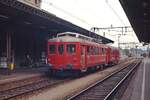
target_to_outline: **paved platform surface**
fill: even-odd
[[[3,74],[0,74],[0,84],[2,84],[7,82],[16,81],[14,80],[19,80],[31,77],[43,75],[47,72],[49,68],[47,67],[41,67],[37,68],[24,68],[20,69],[22,68],[18,69],[17,69],[9,75],[5,74],[7,75]]]
[[[122,98],[122,100],[150,100],[150,58],[144,58],[142,62],[137,71],[137,72],[133,77],[129,85],[124,94]]]

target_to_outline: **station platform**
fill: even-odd
[[[45,67],[31,68],[20,68],[16,69],[9,74],[10,75],[6,74],[0,74],[0,84],[1,84],[14,81],[19,80],[26,79],[27,78],[31,78],[37,76],[45,75],[48,71],[49,67],[47,67],[43,66]]]
[[[150,58],[144,58],[136,73],[135,74],[132,79],[128,86],[128,87],[125,92],[122,98],[122,100],[150,100]]]

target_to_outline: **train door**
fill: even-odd
[[[57,48],[58,48],[57,60],[57,64],[60,66],[65,66],[65,60],[64,49],[64,45],[65,44],[62,43],[58,44]]]
[[[109,64],[110,63],[111,55],[110,57],[111,49],[109,48],[110,47],[106,48],[106,64]]]
[[[82,70],[83,72],[87,70],[86,66],[87,68],[86,63],[86,46],[82,45],[81,48],[81,58]]]
[[[57,62],[56,58],[57,59],[56,57],[57,51],[57,47],[56,43],[48,43],[48,63],[53,64],[55,67],[57,63],[56,60]]]

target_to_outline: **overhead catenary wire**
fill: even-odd
[[[108,6],[118,18],[123,25],[125,26],[125,23],[124,22],[118,14],[114,9],[108,2],[108,0],[105,0],[107,5],[108,5]]]
[[[77,20],[90,26],[90,27],[94,25],[90,24],[84,20],[80,18],[69,12],[57,6],[50,2],[46,0],[44,0],[41,2],[51,6],[52,7],[68,15],[73,18],[77,19]]]
[[[110,0],[105,0],[107,5],[108,5],[108,6],[118,18],[121,23],[125,26],[126,26],[124,22],[117,12],[115,10],[108,1]],[[132,37],[136,40],[137,40],[136,35],[135,37],[132,33]],[[133,32],[133,30],[129,31],[127,32]],[[127,35],[129,35],[128,33]],[[132,30],[132,27],[131,28]]]

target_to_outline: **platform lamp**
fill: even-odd
[[[118,35],[118,47],[120,50],[120,39],[121,35]]]

